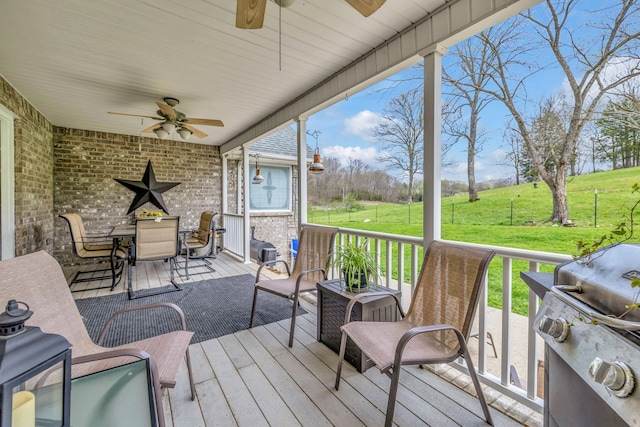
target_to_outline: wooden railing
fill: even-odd
[[[223,240],[224,242],[224,249],[229,251],[237,255],[242,256],[244,255],[244,216],[241,215],[225,213],[223,216],[223,223],[226,230]]]

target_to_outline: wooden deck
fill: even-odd
[[[312,298],[301,303],[309,313],[298,318],[294,346],[287,348],[289,320],[262,326],[192,345],[191,354],[198,398],[191,402],[185,363],[181,368],[176,387],[165,392],[163,403],[167,427],[228,426],[378,426],[384,424],[389,378],[373,367],[362,375],[348,364],[344,365],[340,392],[333,389],[338,354],[316,340],[316,315],[315,304]],[[452,383],[425,369],[409,367],[402,372],[394,421],[399,426],[485,426],[480,405],[476,398]],[[256,272],[256,264],[245,264],[233,257],[222,253],[213,262],[216,272],[192,277],[189,281],[179,278],[178,282],[188,286],[189,282]],[[135,267],[134,289],[168,285],[168,264],[163,262],[144,262]],[[510,409],[500,402],[499,396],[490,391],[485,395],[495,408],[490,409],[496,426],[524,425],[501,412],[509,413]],[[110,294],[109,290],[74,292],[74,297],[81,298]],[[468,389],[469,378],[461,375],[455,382]],[[97,286],[95,282],[87,285],[74,285],[74,289]],[[114,292],[124,292],[122,282]],[[273,278],[278,274],[268,272]]]

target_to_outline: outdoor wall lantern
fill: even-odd
[[[256,161],[256,174],[253,178],[252,183],[255,184],[260,184],[263,180],[264,182],[264,178],[261,174],[261,172],[259,162],[259,155],[255,153]]]
[[[307,134],[315,138],[316,145],[313,156],[313,161],[310,165],[308,169],[311,173],[318,174],[322,173],[325,168],[321,162],[321,158],[319,150],[318,141],[318,135],[322,132],[316,130],[311,133],[307,131]]]
[[[41,332],[39,327],[25,326],[25,321],[31,317],[33,313],[25,303],[10,299],[6,307],[6,311],[0,314],[0,373],[1,427],[28,427],[41,426],[70,427],[71,356],[71,345],[63,336]]]

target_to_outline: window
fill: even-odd
[[[250,210],[255,211],[291,211],[291,167],[287,166],[272,166],[260,164],[261,174],[265,179],[259,184],[250,183]],[[253,163],[250,167],[250,180],[256,175],[256,167]]]

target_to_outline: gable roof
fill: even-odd
[[[273,133],[266,137],[259,140],[250,146],[249,153],[263,155],[266,157],[275,157],[283,159],[297,160],[297,136],[295,131],[291,127],[287,127]],[[313,150],[307,143],[307,160],[311,160],[313,157]]]

